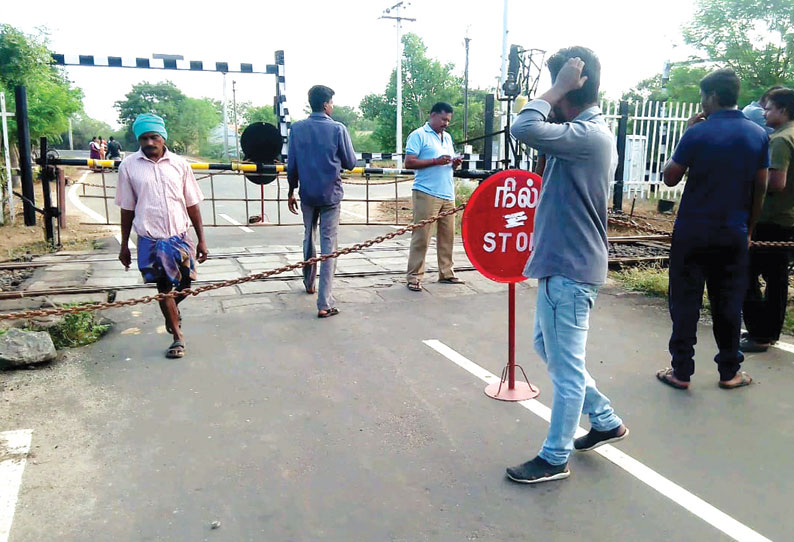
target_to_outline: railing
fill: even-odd
[[[205,226],[220,227],[246,227],[288,225],[299,225],[303,223],[301,217],[289,213],[287,209],[288,182],[280,174],[286,168],[282,165],[244,164],[240,163],[224,164],[190,163],[205,197],[201,209]],[[358,167],[342,175],[346,194],[342,202],[340,225],[404,225],[411,222],[411,195],[413,171],[384,168]],[[90,209],[88,213],[96,219],[92,224],[119,225],[120,213],[114,202],[117,176],[115,169],[120,162],[78,159],[53,159],[48,163],[61,167],[71,167],[81,175],[70,189]],[[477,179],[486,177],[491,173],[487,171],[464,170],[454,172],[457,177]],[[254,184],[245,177],[256,173],[275,176],[269,184]]]

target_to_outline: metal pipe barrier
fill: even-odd
[[[272,164],[237,162],[225,163],[207,163],[190,163],[198,181],[206,181],[202,188],[207,197],[202,206],[205,217],[205,226],[229,228],[244,226],[278,226],[300,224],[286,218],[283,207],[287,200],[283,175],[287,168],[286,164]],[[374,167],[357,167],[343,173],[343,183],[354,188],[342,203],[353,206],[342,210],[348,217],[341,219],[340,225],[405,225],[411,221],[404,211],[410,210],[410,189],[400,189],[400,185],[413,180],[414,170]],[[110,218],[115,182],[106,175],[119,167],[121,160],[70,159],[51,157],[47,163],[52,166],[71,166],[93,171],[100,182],[91,182],[90,178],[81,183],[80,198],[103,201],[96,208],[103,217],[99,223],[107,225],[119,225],[118,217]],[[492,170],[456,170],[453,175],[462,179],[480,180],[492,175]],[[274,182],[249,190],[248,182],[242,175],[276,175]],[[215,178],[224,175],[232,175],[242,180],[243,186],[231,184],[228,178]],[[238,215],[236,221],[228,215]],[[246,216],[240,218],[242,211]]]
[[[318,256],[307,260],[239,278],[205,285],[199,287],[164,293],[129,300],[100,303],[91,305],[67,307],[52,309],[42,309],[0,314],[0,321],[5,321],[63,315],[84,312],[91,312],[150,303],[156,301],[185,296],[195,296],[208,291],[258,280],[325,261],[334,258],[362,250],[404,234],[427,226],[445,217],[462,211],[466,205],[461,205],[414,224],[409,225],[390,233],[340,249],[329,254]]]

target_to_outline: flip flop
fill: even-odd
[[[318,318],[328,318],[332,316],[334,316],[340,313],[340,311],[335,307],[323,311],[319,311],[318,314]]]
[[[682,390],[686,390],[690,387],[687,385],[683,385],[671,379],[674,377],[672,368],[666,368],[659,371],[656,374],[657,379],[661,382],[667,385],[676,389]]]
[[[455,276],[447,278],[439,279],[439,282],[443,283],[454,284],[465,284],[465,281]]]
[[[739,383],[733,384],[728,384],[721,381],[717,385],[722,389],[733,389],[750,385],[753,380],[747,373],[742,371],[740,373],[741,379]]]
[[[408,282],[407,284],[407,288],[412,291],[416,292],[420,292],[422,291],[422,287],[420,282]]]
[[[180,358],[184,357],[185,353],[185,346],[184,342],[178,340],[173,342],[166,352],[166,358],[173,359]]]

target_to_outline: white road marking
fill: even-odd
[[[103,216],[82,203],[77,192],[78,185],[82,183],[90,172],[86,171],[77,182],[73,185],[69,191],[68,196],[72,204],[85,214],[97,222],[102,224],[107,222]],[[114,236],[121,245],[121,233],[117,232]],[[131,248],[135,249],[135,243],[130,240],[129,243]],[[108,226],[111,228],[118,229],[116,226]]]
[[[243,231],[247,233],[252,233],[255,231],[248,227],[243,225],[228,215],[221,213],[217,216],[219,216],[228,222],[239,227]]]
[[[0,542],[6,542],[9,537],[14,515],[23,474],[32,439],[32,429],[9,431],[0,433],[0,454],[4,459],[0,464]]]
[[[666,478],[640,462],[611,445],[605,445],[593,450],[661,494],[735,540],[742,542],[771,542],[769,539],[729,516],[707,502]],[[499,378],[438,340],[423,340],[423,343],[469,372],[487,383],[497,382]],[[536,400],[532,399],[518,403],[547,422],[551,416],[551,409]],[[580,426],[575,433],[577,437],[587,432]]]

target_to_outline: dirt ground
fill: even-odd
[[[0,261],[12,260],[41,254],[53,251],[45,243],[44,225],[41,216],[37,212],[37,225],[28,227],[24,225],[23,214],[23,204],[19,197],[15,197],[15,218],[14,225],[7,222],[0,227]],[[109,236],[114,231],[106,226],[99,225],[79,224],[86,219],[72,210],[67,216],[67,227],[61,230],[61,242],[63,250],[87,250],[93,248],[93,241]],[[36,204],[40,207],[43,203],[43,194],[41,184],[37,177],[34,187]],[[76,175],[70,175],[67,167],[67,179],[77,179]],[[56,202],[56,194],[53,186],[52,191],[53,202]],[[17,187],[14,191],[21,191]]]

